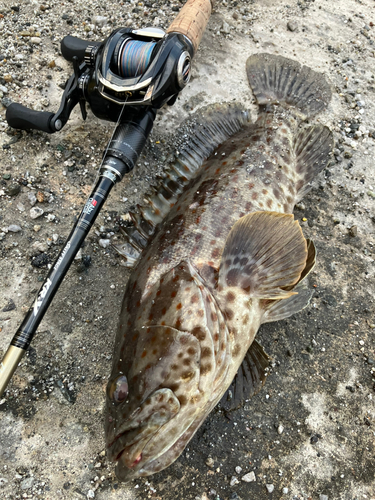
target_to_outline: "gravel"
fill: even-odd
[[[374,459],[372,451],[375,368],[367,361],[375,359],[374,297],[375,175],[373,165],[375,138],[374,18],[372,0],[323,2],[308,1],[252,2],[219,1],[192,67],[192,80],[173,106],[161,111],[145,151],[133,172],[114,188],[83,247],[81,257],[74,261],[1,403],[0,470],[0,497],[9,500],[16,498],[86,498],[90,490],[97,500],[142,500],[155,497],[174,500],[177,491],[184,500],[229,498],[268,500],[283,493],[285,500],[327,497],[372,498],[374,479]],[[315,241],[318,262],[306,280],[313,295],[310,305],[301,313],[278,323],[263,325],[258,338],[272,361],[265,388],[239,409],[226,414],[216,407],[176,463],[162,473],[122,486],[114,476],[114,466],[99,454],[106,448],[103,439],[103,410],[106,382],[111,369],[112,344],[128,274],[110,243],[104,250],[98,239],[122,243],[118,227],[132,205],[142,204],[145,192],[163,170],[162,159],[175,151],[172,133],[183,120],[202,105],[234,99],[250,109],[255,120],[256,107],[246,81],[246,58],[251,54],[264,51],[288,56],[326,75],[334,95],[328,110],[310,121],[331,127],[336,143],[331,165],[314,182],[314,187],[298,205],[294,217],[301,222],[305,236]],[[58,109],[66,79],[72,74],[72,65],[61,56],[60,40],[68,34],[92,41],[105,39],[117,26],[168,26],[182,4],[178,2],[153,2],[78,0],[66,3],[3,0],[0,7],[0,291],[0,349],[3,354],[37,293],[88,196],[114,124],[95,119],[90,111],[85,123],[76,107],[63,131],[50,135],[36,131],[20,132],[8,129],[5,119],[6,106],[12,101],[53,113]],[[40,207],[45,212],[33,221],[29,210]],[[21,489],[21,482],[34,478],[30,489]],[[266,488],[271,483],[275,488],[271,495]],[[205,464],[206,457],[213,457],[211,466]],[[240,480],[251,473],[252,482]],[[233,476],[240,482],[230,487]],[[12,226],[23,228],[14,234]]]
[[[44,214],[44,210],[42,208],[38,207],[34,207],[30,209],[30,216],[32,219],[36,219],[40,217]]]
[[[245,482],[252,482],[256,481],[256,477],[254,471],[252,471],[248,473],[241,477],[241,480]]]

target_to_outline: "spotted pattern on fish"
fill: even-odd
[[[186,144],[170,165],[158,189],[147,196],[148,204],[132,214],[133,224],[125,229],[131,249],[121,250],[131,265],[138,259],[127,285],[115,347],[113,367],[107,390],[106,434],[109,458],[118,461],[116,473],[121,481],[154,473],[168,466],[177,458],[207,415],[229,389],[224,405],[231,408],[258,391],[265,381],[269,358],[254,338],[261,323],[288,317],[307,305],[311,295],[302,282],[315,264],[315,247],[304,236],[292,213],[294,205],[307,191],[310,181],[327,165],[332,147],[330,130],[320,125],[307,125],[302,122],[324,108],[330,100],[330,90],[323,78],[309,69],[282,57],[260,54],[249,58],[247,65],[248,77],[260,107],[257,122],[249,123],[245,112],[237,105],[209,108],[200,113],[189,137],[191,145]]]

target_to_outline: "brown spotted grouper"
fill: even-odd
[[[310,292],[300,283],[316,262],[314,245],[304,237],[297,221],[292,218],[293,207],[307,191],[310,181],[327,165],[332,149],[331,131],[321,125],[309,125],[303,122],[326,107],[332,94],[323,76],[291,60],[267,54],[250,56],[247,62],[248,78],[259,107],[259,115],[256,123],[250,123],[246,112],[236,105],[217,105],[204,109],[185,129],[189,140],[170,167],[159,187],[149,198],[149,204],[132,217],[135,224],[127,229],[129,250],[122,250],[130,265],[136,263],[125,294],[115,346],[113,367],[107,390],[106,436],[109,459],[118,462],[116,472],[119,480],[128,480],[160,471],[175,461],[209,413],[226,393],[223,404],[232,409],[259,390],[264,382],[269,359],[255,339],[260,324],[285,318],[299,311],[309,303]]]

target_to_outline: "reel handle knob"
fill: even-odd
[[[209,19],[214,4],[214,0],[188,0],[172,23],[167,29],[167,33],[179,33],[184,35],[189,39],[193,46],[195,53],[197,50]]]
[[[54,123],[51,121],[55,114],[51,112],[40,111],[36,111],[26,107],[18,103],[13,103],[8,106],[6,113],[6,120],[12,128],[25,130],[32,129],[40,130],[49,133],[53,133],[61,128],[61,121],[59,125],[58,120]]]
[[[85,57],[89,48],[90,48],[90,52],[94,48],[99,47],[103,42],[88,41],[69,35],[65,36],[61,42],[61,51],[64,58],[68,61],[72,62],[74,57],[77,57],[78,61],[83,61]]]

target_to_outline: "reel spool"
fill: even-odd
[[[118,75],[124,78],[133,78],[144,73],[149,65],[152,59],[153,52],[157,44],[156,42],[146,42],[129,38],[128,38],[121,42],[120,48],[117,55],[114,55],[114,62],[117,63],[117,71]]]

